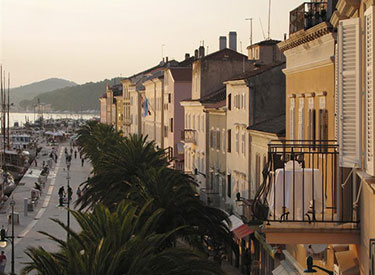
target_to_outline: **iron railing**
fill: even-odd
[[[181,139],[186,143],[192,143],[196,144],[196,130],[188,129],[186,129],[181,132]]]
[[[322,22],[329,20],[327,13],[327,2],[305,2],[290,12],[290,19],[289,34],[292,34],[300,30],[305,30],[310,28]]]
[[[257,213],[265,213],[263,220],[270,222],[309,222],[359,223],[358,213],[359,210],[355,201],[357,194],[357,187],[350,177],[350,172],[338,166],[339,153],[337,141],[325,140],[312,141],[306,140],[278,140],[269,143],[268,163],[263,171],[263,183],[261,187],[262,191],[257,193],[255,200],[255,205],[259,209],[252,209]]]

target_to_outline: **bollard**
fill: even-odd
[[[27,216],[28,214],[28,198],[24,198],[24,216]]]

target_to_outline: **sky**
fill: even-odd
[[[268,20],[268,0],[0,0],[0,62],[5,70],[11,74],[11,88],[54,77],[61,78],[81,84],[92,81],[94,82],[119,76],[127,77],[160,63],[162,56],[181,61],[186,53],[193,54],[203,40],[208,54],[217,51],[219,46],[219,36],[228,35],[229,31],[237,31],[237,50],[247,55],[246,48],[249,44],[250,24],[245,18],[253,18],[253,43],[263,40],[261,22],[267,38]],[[289,27],[289,12],[303,2],[302,0],[271,0],[271,38],[282,40]]]

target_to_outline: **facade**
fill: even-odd
[[[183,108],[180,104],[181,100],[188,98],[191,92],[191,84],[192,72],[191,68],[176,67],[174,68],[169,68],[164,70],[164,102],[163,106],[164,116],[164,148],[170,148],[171,151],[172,165],[178,170],[184,171],[184,153],[183,144],[181,141],[181,134],[184,130],[184,112]]]
[[[224,88],[223,82],[232,77],[239,74],[251,66],[247,59],[247,57],[231,49],[224,49],[205,56],[204,47],[200,47],[199,52],[197,49],[195,60],[192,65],[192,80],[191,99],[184,100],[180,103],[184,107],[185,121],[184,140],[185,172],[190,173],[195,173],[196,182],[198,183],[199,188],[207,188],[206,183],[206,179],[209,172],[208,168],[209,164],[207,141],[208,140],[207,117],[204,104],[205,98],[209,98],[217,93]]]
[[[285,62],[285,57],[284,55],[277,46],[277,45],[280,41],[276,40],[268,39],[270,40],[265,40],[249,46],[247,47],[248,53],[248,59],[254,61],[259,64],[274,64],[276,63]]]
[[[100,110],[100,123],[102,123],[106,124],[106,101],[107,101],[106,97],[106,93],[99,98]]]
[[[285,62],[273,65],[261,66],[244,74],[234,78],[226,82],[227,95],[226,100],[227,111],[226,128],[227,150],[226,164],[227,184],[228,191],[227,196],[228,201],[230,201],[233,211],[243,216],[243,209],[235,202],[237,192],[242,197],[250,200],[253,199],[260,183],[250,181],[250,165],[249,136],[247,131],[247,127],[279,116],[285,113],[285,78],[281,70],[285,67]]]
[[[114,98],[115,102],[116,116],[116,120],[115,125],[116,131],[118,131],[119,132],[124,130],[124,99],[122,94],[119,96],[115,96]]]
[[[143,134],[148,137],[149,140],[153,140],[158,148],[164,148],[164,114],[163,110],[164,98],[164,73],[161,69],[152,75],[143,82],[144,88],[145,88],[143,100],[144,104],[143,110],[142,121],[144,124],[144,130]]]

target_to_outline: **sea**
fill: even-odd
[[[20,125],[18,126],[22,126],[27,122],[33,122],[39,118],[41,114],[34,113],[10,112],[9,115],[9,120],[10,122],[8,126],[13,127],[15,122],[16,122]],[[51,119],[49,118],[58,119],[64,118],[81,119],[88,120],[94,118],[98,118],[100,114],[92,114],[70,113],[43,113],[43,118],[46,119]]]

